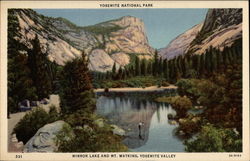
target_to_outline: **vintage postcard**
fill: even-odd
[[[154,160],[245,161],[249,160],[249,28],[248,1],[97,1],[1,1],[1,8],[1,106],[0,111],[1,139],[0,160]]]

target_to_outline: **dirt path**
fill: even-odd
[[[11,152],[19,152],[23,151],[20,149],[23,147],[20,147],[16,144],[18,144],[17,140],[15,140],[11,134],[12,133],[15,126],[24,116],[26,112],[20,112],[18,113],[10,114],[10,119],[8,119],[8,151]]]
[[[23,148],[21,143],[18,143],[18,142],[15,137],[14,138],[12,134],[14,127],[15,129],[16,124],[21,120],[28,111],[26,112],[20,112],[12,114],[10,114],[10,119],[8,119],[8,151],[11,152],[22,152],[22,148]],[[60,106],[59,108],[60,102],[60,100],[58,95],[50,95],[50,100],[49,104],[45,105],[40,105],[44,110],[48,112],[51,105],[53,105],[58,109],[56,110],[60,111]]]

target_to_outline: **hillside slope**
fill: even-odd
[[[171,41],[166,47],[159,50],[159,55],[164,59],[172,59],[177,56],[185,54],[185,52],[189,46],[192,41],[193,41],[200,30],[203,24],[204,23],[199,23],[201,24],[196,25],[190,29],[180,35]]]
[[[135,17],[126,16],[116,20],[113,20],[97,24],[92,26],[80,27],[63,18],[54,18],[41,15],[30,9],[15,9],[14,15],[18,18],[20,36],[15,38],[30,48],[32,48],[30,41],[37,35],[40,41],[44,53],[48,53],[48,58],[52,61],[54,61],[58,64],[63,65],[68,61],[76,57],[80,56],[82,51],[86,52],[90,58],[90,69],[103,72],[111,69],[115,61],[118,67],[126,65],[130,62],[130,58],[128,54],[136,54],[141,57],[147,58],[151,58],[155,50],[149,46],[147,38],[142,20]],[[120,64],[121,60],[116,56],[112,56],[113,54],[117,55],[122,53],[128,56],[124,56],[125,60]]]
[[[223,50],[227,46],[231,46],[234,42],[242,37],[242,9],[209,9],[206,15],[204,22],[197,25],[188,30],[171,41],[166,47],[159,50],[159,55],[165,59],[171,59],[177,56],[187,54],[185,53],[198,54],[202,54],[211,46],[218,49]]]
[[[193,41],[190,46],[187,50],[186,52],[189,52],[197,54],[201,54],[203,53],[211,46],[218,49],[223,50],[225,46],[230,46],[237,40],[241,38],[242,38],[242,9],[209,9],[205,19],[204,24],[200,32]]]

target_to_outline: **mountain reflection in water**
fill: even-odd
[[[175,115],[175,112],[170,105],[163,103],[159,103],[152,101],[145,100],[141,100],[135,97],[112,97],[100,96],[97,100],[97,108],[96,112],[101,115],[108,119],[111,124],[115,124],[123,128],[126,132],[126,136],[123,143],[129,147],[130,151],[145,152],[180,152],[184,151],[184,147],[182,143],[179,139],[174,136],[173,131],[178,125],[169,125],[167,115],[171,113]],[[144,124],[141,131],[141,135],[139,135],[139,130],[138,126],[139,122],[143,122]]]

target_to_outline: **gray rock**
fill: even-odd
[[[115,53],[111,55],[111,58],[117,63],[124,67],[126,65],[130,63],[130,59],[129,55],[124,53],[125,52],[117,52],[119,53]]]
[[[44,125],[43,127],[39,129],[35,135],[26,143],[24,147],[23,152],[53,152],[57,150],[58,148],[55,142],[55,138],[58,133],[62,128],[65,123],[64,121],[57,121],[52,123]]]
[[[89,132],[93,132],[93,129],[88,125],[84,125],[83,128],[84,130]]]
[[[101,128],[104,127],[104,120],[101,118],[94,121],[94,122],[97,126]]]
[[[65,65],[66,62],[81,56],[82,50],[90,56],[90,70],[94,70],[104,72],[111,70],[114,63],[114,61],[110,56],[114,51],[128,53],[141,53],[144,57],[151,58],[153,57],[154,49],[149,44],[143,21],[135,17],[127,16],[114,20],[109,21],[86,27],[78,27],[67,20],[63,18],[51,18],[42,16],[31,10],[21,9],[23,10],[15,10],[14,14],[18,17],[18,21],[20,28],[19,30],[20,36],[17,37],[18,41],[21,42],[29,48],[32,48],[31,40],[37,35],[40,42],[40,45],[43,53],[47,53],[50,61],[54,61],[60,65]],[[123,66],[129,61],[121,61],[116,56],[117,64]],[[119,27],[110,33],[106,33],[106,28],[113,27]],[[98,33],[91,29],[98,29],[103,28],[104,33]],[[97,49],[100,49],[95,53],[92,51]],[[119,64],[120,61],[123,64]]]
[[[92,70],[104,72],[111,70],[114,64],[114,61],[104,50],[100,49],[96,49],[94,50],[90,53],[89,58],[90,63],[89,64],[89,68]],[[116,64],[117,69],[119,69],[120,65]]]
[[[162,58],[167,59],[172,59],[177,56],[179,56],[185,54],[186,49],[188,48],[190,44],[195,38],[200,30],[201,30],[203,23],[199,23],[201,24],[196,25],[190,29],[185,32],[181,34],[170,42],[167,46],[168,47],[163,48],[159,50],[159,54]]]
[[[125,136],[125,131],[116,125],[112,125],[110,126],[114,129],[112,129],[114,135],[115,134],[121,136]]]
[[[179,136],[180,135],[182,136],[186,134],[181,130],[179,132]]]
[[[178,124],[177,121],[173,120],[169,120],[169,124],[172,125],[177,125]]]

